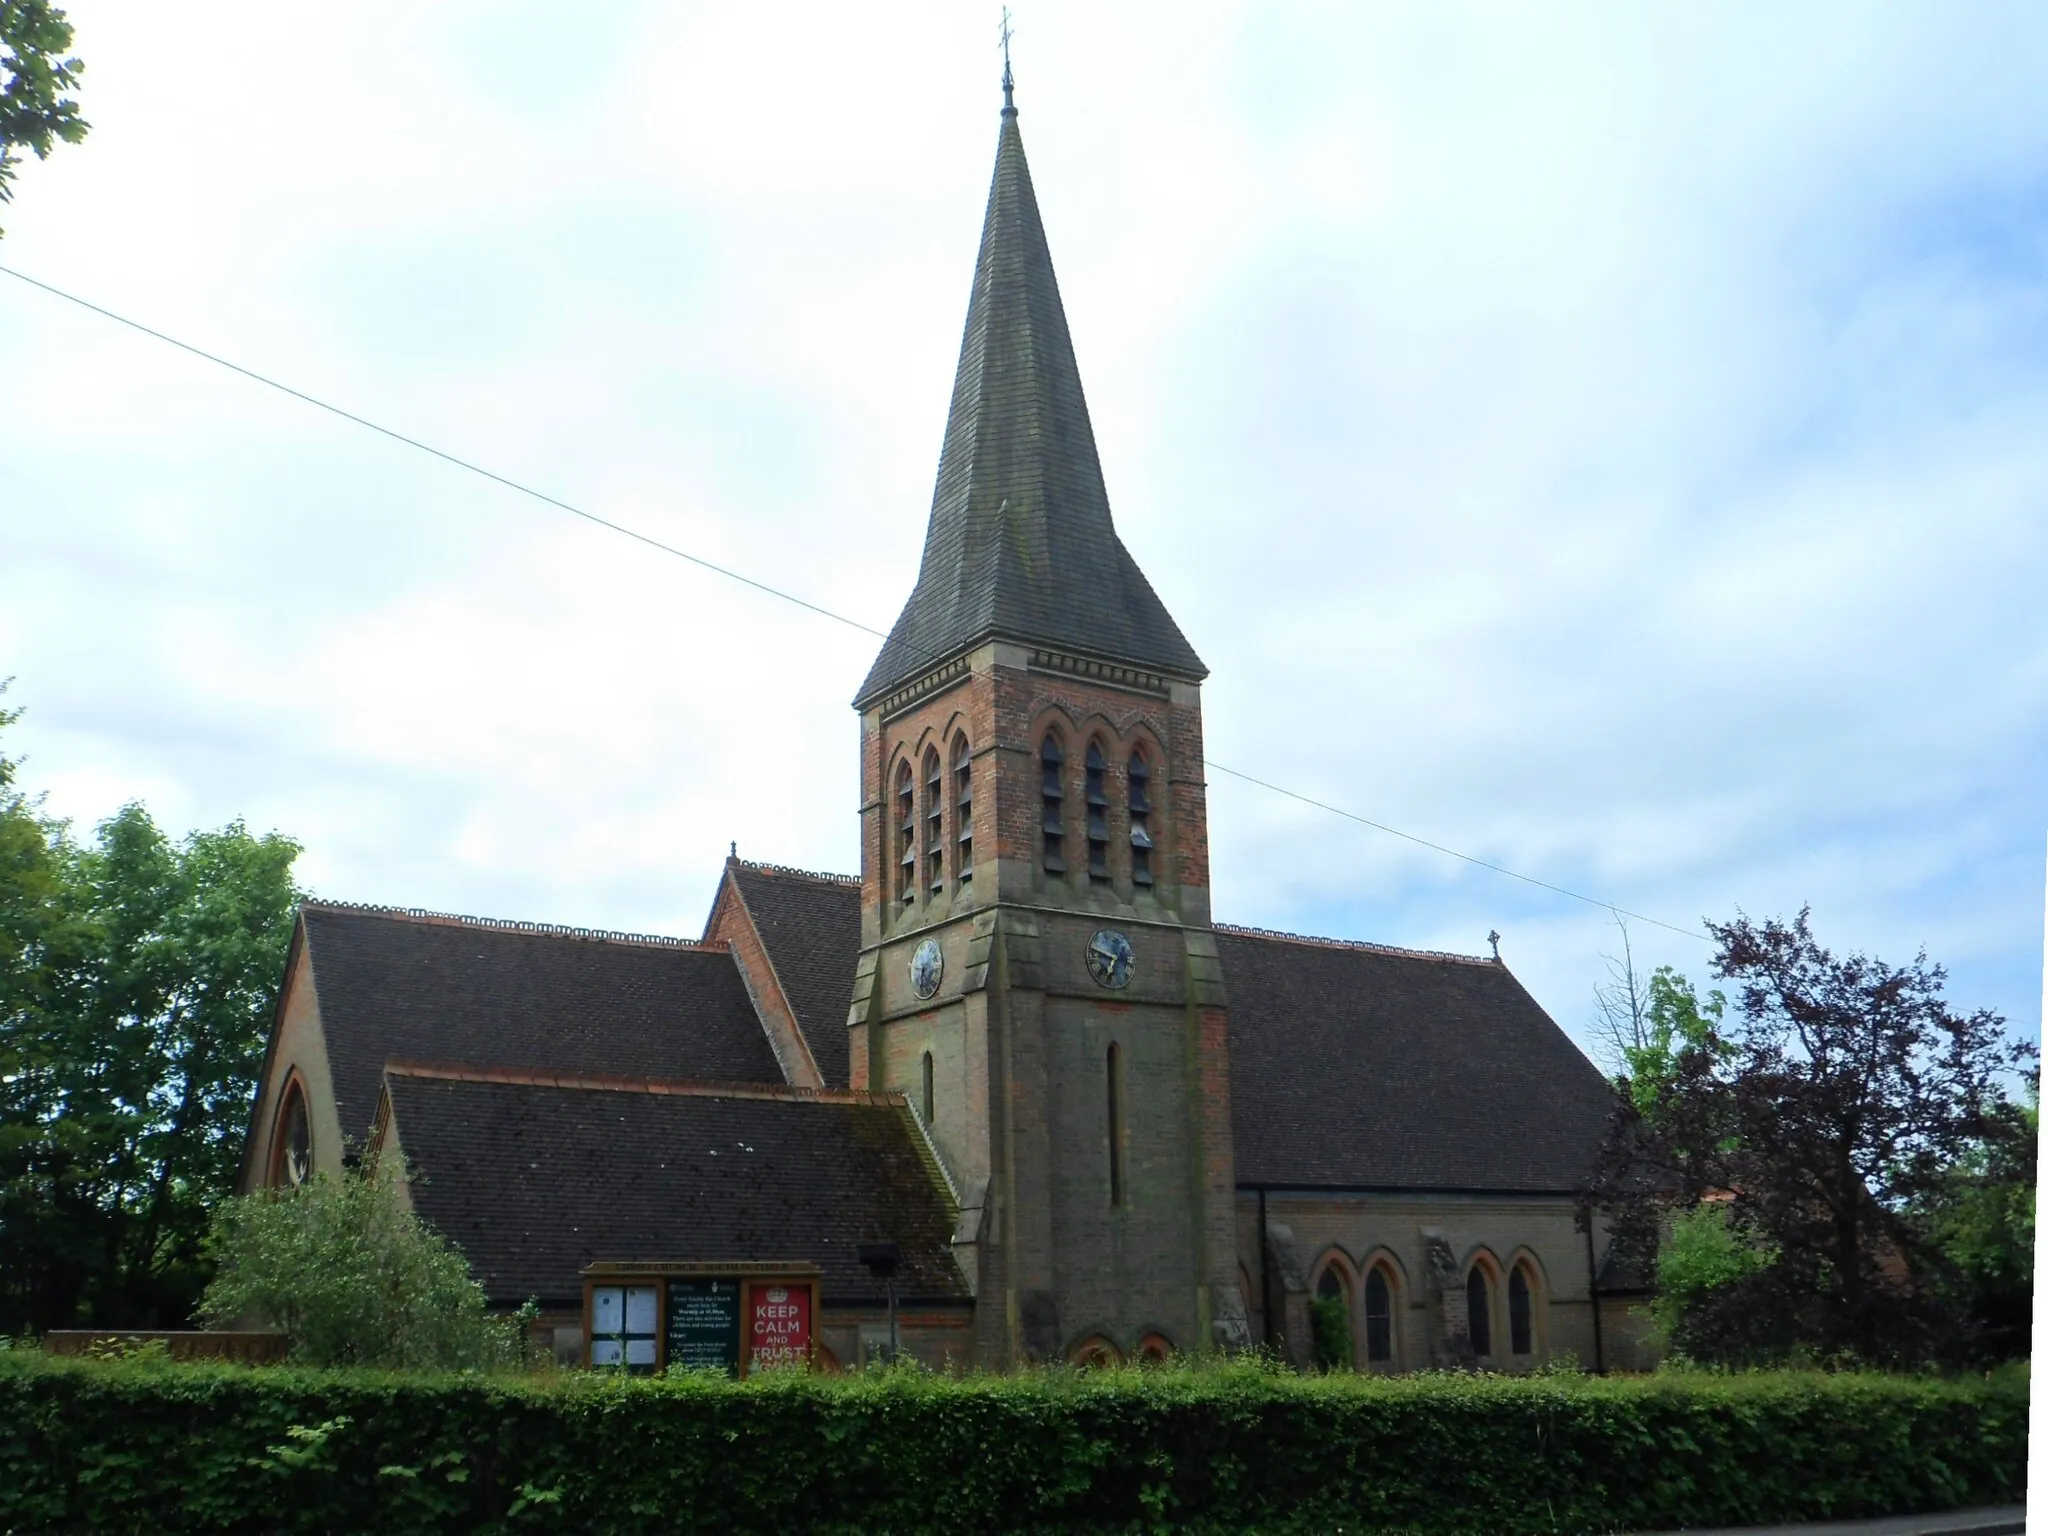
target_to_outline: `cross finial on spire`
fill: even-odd
[[[1013,83],[1009,47],[1013,32],[1010,22],[1010,9],[1006,5],[1002,10],[1000,41],[1004,59],[1002,82],[1004,97],[1004,114],[1008,116],[1016,114],[1013,99]]]

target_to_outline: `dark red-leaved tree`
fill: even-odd
[[[1961,1358],[1971,1352],[1968,1319],[1956,1314],[1954,1277],[1928,1213],[1939,1207],[1960,1165],[2025,1130],[2006,1093],[2008,1081],[2035,1061],[2034,1047],[2008,1039],[2003,1018],[1987,1010],[1958,1015],[1943,999],[1944,970],[1921,953],[1902,968],[1862,954],[1835,955],[1815,941],[1804,908],[1793,921],[1711,923],[1714,974],[1735,984],[1733,1009],[1676,1051],[1654,1092],[1624,1093],[1585,1202],[1605,1215],[1620,1241],[1647,1251],[1670,1214],[1718,1203],[1734,1236],[1771,1260],[1745,1266],[1690,1304],[1675,1342],[1692,1356],[1733,1361],[1767,1359],[1796,1350],[1889,1363]]]

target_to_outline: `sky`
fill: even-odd
[[[2048,800],[2048,8],[2012,5],[1089,5],[1019,0],[1014,55],[1020,118],[1121,535],[1211,670],[1203,698],[1212,760],[1575,893],[1574,901],[1212,772],[1213,906],[1225,922],[1475,954],[1488,942],[1582,1044],[1627,910],[1633,956],[1711,983],[1701,921],[1797,912],[1834,948],[1944,963],[1952,1001],[2039,1037]],[[536,4],[76,4],[88,140],[22,169],[0,262],[575,505],[885,630],[914,580],[998,128],[997,6],[614,6],[576,17]],[[134,799],[175,832],[240,819],[302,841],[301,879],[324,898],[687,936],[700,932],[724,854],[832,871],[858,867],[856,689],[878,645],[870,636],[713,576],[0,276],[0,657],[23,782],[82,830]]]

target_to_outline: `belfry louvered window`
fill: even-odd
[[[956,737],[952,751],[956,825],[957,865],[956,881],[961,890],[967,888],[972,880],[973,866],[972,766],[968,743],[964,735]]]
[[[940,757],[935,747],[927,751],[925,761],[925,839],[926,875],[929,893],[935,897],[944,891],[945,851],[943,833],[944,785]]]
[[[916,825],[913,775],[909,763],[905,762],[899,767],[897,793],[898,899],[901,905],[908,906],[914,898],[916,889]]]
[[[1064,857],[1064,795],[1062,775],[1064,756],[1056,737],[1048,733],[1041,745],[1042,790],[1042,863],[1047,873],[1064,874],[1066,869]]]
[[[1141,749],[1132,753],[1127,766],[1132,880],[1135,887],[1148,888],[1153,885],[1153,839],[1151,835],[1150,766]]]
[[[1091,741],[1086,750],[1085,760],[1086,830],[1090,882],[1107,883],[1110,877],[1108,864],[1109,832],[1107,818],[1109,803],[1106,778],[1107,762],[1099,744]]]

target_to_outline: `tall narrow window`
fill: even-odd
[[[1348,1286],[1341,1271],[1333,1263],[1325,1268],[1316,1288],[1315,1300],[1310,1309],[1311,1336],[1317,1365],[1324,1370],[1349,1369],[1353,1364],[1353,1338]]]
[[[1085,752],[1086,830],[1089,874],[1091,883],[1107,883],[1110,878],[1108,863],[1109,832],[1107,817],[1109,803],[1106,779],[1107,763],[1099,744],[1091,741]]]
[[[1532,1292],[1525,1265],[1517,1264],[1511,1272],[1509,1282],[1509,1311],[1511,1352],[1519,1357],[1533,1353]]]
[[[913,774],[907,760],[899,767],[897,793],[898,897],[900,904],[907,907],[914,899],[916,887],[916,829]]]
[[[1111,1044],[1108,1048],[1106,1062],[1110,1198],[1113,1207],[1122,1207],[1126,1202],[1126,1188],[1124,1158],[1123,1054],[1119,1045]]]
[[[1066,869],[1064,858],[1063,754],[1055,736],[1048,734],[1041,745],[1043,869],[1048,873],[1064,874]]]
[[[973,877],[973,826],[972,805],[973,793],[971,757],[965,735],[956,737],[952,751],[957,853],[956,884],[962,890],[967,888]]]
[[[306,1099],[298,1077],[289,1079],[279,1120],[272,1160],[271,1184],[283,1187],[293,1187],[305,1181],[312,1172],[310,1123]]]
[[[1467,1286],[1468,1331],[1474,1354],[1483,1358],[1492,1355],[1491,1330],[1491,1295],[1488,1275],[1482,1266],[1475,1264],[1468,1275]]]
[[[1148,888],[1153,885],[1152,854],[1154,845],[1150,832],[1150,765],[1142,751],[1133,751],[1127,766],[1132,880],[1135,887]]]
[[[922,1055],[922,1084],[921,1105],[924,1122],[928,1128],[933,1124],[934,1110],[934,1061],[932,1053],[928,1051]]]
[[[933,747],[927,751],[925,761],[925,834],[926,876],[929,893],[935,898],[944,890],[945,852],[943,836],[944,783],[939,752]]]
[[[1393,1330],[1392,1291],[1384,1266],[1376,1264],[1368,1271],[1365,1287],[1365,1322],[1367,1359],[1369,1364],[1389,1364],[1393,1357]]]

